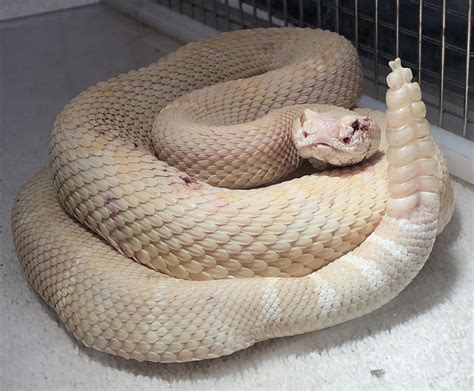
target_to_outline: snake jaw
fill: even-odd
[[[358,163],[363,160],[370,157],[377,151],[380,141],[380,129],[374,121],[366,117],[355,114],[341,116],[336,113],[319,113],[306,108],[302,115],[295,123],[292,134],[293,141],[301,157],[307,159],[339,166],[344,166]]]

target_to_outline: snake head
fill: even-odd
[[[357,163],[372,156],[377,150],[380,143],[380,127],[370,118],[354,114],[345,115],[340,112],[316,112],[306,108],[301,117],[295,123],[292,133],[292,138],[300,156],[310,160],[338,166],[345,166]]]

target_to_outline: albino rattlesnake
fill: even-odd
[[[54,126],[51,150],[51,173],[43,172],[31,179],[19,193],[12,215],[13,234],[19,259],[30,283],[56,311],[68,329],[87,346],[128,358],[165,362],[204,359],[229,354],[264,339],[307,332],[340,323],[376,309],[398,294],[418,273],[429,254],[436,235],[437,220],[440,231],[450,219],[454,203],[445,162],[429,136],[419,86],[409,83],[412,74],[395,61],[389,78],[387,128],[389,175],[389,197],[386,210],[386,162],[382,154],[361,166],[303,177],[265,188],[244,191],[215,188],[194,179],[154,157],[150,135],[156,114],[168,103],[185,92],[224,80],[260,75],[249,82],[241,79],[243,114],[237,114],[231,123],[250,119],[284,105],[318,102],[352,107],[360,91],[360,70],[355,51],[347,41],[333,33],[306,29],[270,29],[231,33],[187,46],[158,63],[99,84],[74,99],[59,116]],[[258,156],[228,159],[229,148],[223,156],[210,155],[200,172],[214,172],[232,165],[231,176],[259,163]],[[110,246],[74,220],[80,221],[115,247]],[[255,275],[280,277],[219,279],[227,276],[246,277]],[[441,211],[438,207],[438,176],[441,184]],[[183,156],[194,164],[192,152]],[[263,85],[256,96],[253,85]],[[131,257],[149,267],[138,265]]]

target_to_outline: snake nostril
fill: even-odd
[[[306,138],[308,137],[308,134],[305,130],[303,133],[303,137]]]
[[[347,144],[350,140],[350,137],[344,137],[342,141]]]
[[[354,121],[351,126],[354,131],[354,132],[358,130],[359,130],[360,126],[359,120],[358,119]]]

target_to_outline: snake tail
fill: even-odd
[[[385,215],[374,231],[356,248],[315,272],[302,277],[235,278],[200,281],[177,279],[143,266],[122,254],[70,216],[62,207],[50,172],[44,171],[31,178],[17,196],[12,215],[13,235],[19,261],[29,282],[42,297],[55,311],[68,330],[86,346],[128,359],[157,362],[182,362],[220,357],[248,347],[259,341],[317,330],[350,320],[379,308],[400,293],[412,280],[423,266],[429,255],[436,236],[439,209],[437,169],[433,141],[430,137],[419,86],[411,81],[411,70],[402,68],[399,58],[390,64],[392,71],[388,77],[387,110],[388,167],[389,197]],[[82,191],[73,196],[79,199],[86,190],[95,190],[87,176],[83,176]],[[109,118],[104,115],[100,122],[90,124],[101,128],[107,125]],[[70,139],[65,146],[91,141]],[[132,166],[135,155],[122,156]],[[66,161],[72,152],[66,150],[60,157]],[[92,151],[100,152],[101,145],[94,143]],[[77,172],[72,170],[64,173],[77,178]],[[102,201],[97,196],[84,204]],[[77,121],[66,124],[75,130]],[[114,199],[117,210],[123,203]],[[188,221],[184,216],[181,220],[185,225]],[[131,228],[140,230],[135,223]],[[98,175],[98,168],[91,168]]]

